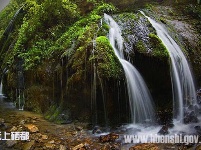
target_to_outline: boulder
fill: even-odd
[[[166,135],[169,134],[168,127],[169,126],[166,125],[162,126],[163,127],[159,130],[158,134],[162,135]]]
[[[199,121],[195,112],[193,111],[189,111],[191,112],[186,112],[183,120],[185,124],[192,123],[197,123]]]

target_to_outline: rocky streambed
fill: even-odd
[[[180,149],[182,150],[187,149],[193,150],[194,149],[198,150],[201,149],[201,146],[197,145],[171,144],[136,144],[138,145],[130,144],[123,144],[122,140],[123,130],[116,130],[110,131],[102,135],[100,134],[104,130],[98,127],[97,127],[92,130],[89,130],[89,125],[85,123],[74,122],[74,123],[62,125],[55,124],[44,119],[45,118],[41,115],[26,111],[20,111],[14,108],[12,103],[3,102],[1,99],[0,104],[0,129],[2,138],[0,141],[0,149],[3,150],[65,150],[128,150],[126,149],[135,150],[154,150],[169,149],[173,150]],[[15,132],[13,133],[22,132],[29,132],[29,139],[27,140],[2,140],[5,132],[8,133]],[[129,129],[125,129],[125,133],[129,133]],[[9,134],[7,138],[9,139]]]

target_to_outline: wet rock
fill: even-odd
[[[162,126],[163,127],[159,130],[158,134],[163,135],[169,134],[168,127],[169,126],[166,125]]]
[[[39,143],[42,142],[43,142],[42,135],[41,133],[33,133],[35,134],[31,134],[30,139],[34,140]]]
[[[53,144],[56,142],[53,140],[52,140],[47,143]]]
[[[42,139],[45,140],[49,139],[48,138],[48,136],[46,135],[42,135]]]
[[[23,146],[23,150],[31,150],[35,142],[36,141],[32,140],[31,141],[27,143]]]
[[[17,141],[13,140],[8,140],[6,141],[6,145],[9,149],[10,148],[17,144]]]
[[[4,127],[6,125],[4,124],[5,122],[3,118],[0,118],[0,127]]]
[[[106,145],[105,145],[100,149],[103,150],[110,150],[110,145],[108,144]]]
[[[189,112],[186,112],[185,115],[184,120],[183,120],[185,124],[192,123],[197,123],[199,121],[195,112],[193,111]]]
[[[26,124],[25,123],[25,120],[21,120],[19,124],[22,125]]]
[[[201,126],[195,126],[194,128],[199,135],[201,136]]]
[[[1,131],[5,131],[9,128],[10,124],[6,123],[2,124],[0,126]]]
[[[99,126],[95,126],[92,131],[93,134],[101,134],[102,132],[101,128]]]
[[[72,148],[72,150],[77,150],[83,148],[84,148],[85,145],[82,143]]]
[[[17,127],[15,126],[13,126],[10,130],[10,132],[16,132],[17,131]]]
[[[32,123],[36,123],[37,121],[36,120],[32,120]]]
[[[68,124],[72,123],[72,121],[70,117],[71,115],[70,111],[66,110],[67,111],[63,111],[63,113],[59,115],[59,119],[61,122],[61,124]]]
[[[47,149],[54,149],[55,148],[55,144],[47,143],[44,144]]]
[[[116,144],[114,144],[110,146],[110,150],[120,150],[120,145]]]
[[[197,145],[199,146],[196,146],[195,150],[201,150],[201,144]]]
[[[104,143],[107,142],[113,142],[120,137],[118,136],[120,135],[113,133],[111,133],[107,135],[103,135],[99,137],[100,142]]]
[[[34,126],[36,125],[30,124],[26,124],[25,127],[29,129],[28,130],[32,133],[40,132],[39,131],[38,127]]]
[[[60,145],[59,150],[66,150],[66,147],[64,145]]]
[[[139,144],[134,146],[133,146],[128,149],[130,150],[160,150],[159,147],[155,144]]]
[[[31,118],[34,120],[38,120],[40,118],[35,117]]]
[[[83,129],[83,127],[79,126],[77,126],[74,128],[78,131],[84,130]]]

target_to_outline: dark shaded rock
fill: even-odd
[[[190,111],[192,112],[187,112],[185,115],[184,120],[183,120],[185,124],[192,123],[197,123],[199,121],[195,112],[196,111]]]
[[[84,128],[80,126],[76,126],[75,129],[78,131],[80,131]]]
[[[6,141],[6,144],[8,148],[10,148],[17,144],[17,141],[13,140],[10,140]]]
[[[98,134],[102,133],[102,131],[100,127],[99,126],[95,126],[92,131],[93,134]]]
[[[72,123],[72,120],[70,118],[70,113],[67,113],[67,111],[59,115],[59,119],[62,125],[63,124],[68,124]]]
[[[120,150],[120,146],[118,144],[114,144],[109,148],[112,150]]]
[[[100,142],[104,143],[107,142],[113,142],[120,137],[118,136],[120,135],[113,133],[111,133],[107,135],[103,135],[99,137]]]
[[[201,144],[197,145],[199,146],[196,146],[195,150],[200,150],[201,148]]]
[[[162,126],[163,127],[159,130],[158,134],[163,135],[169,134],[168,127],[169,126],[166,125]]]
[[[201,136],[201,126],[195,126],[194,128],[199,135]]]
[[[0,118],[0,128],[4,127],[5,125],[5,123],[4,119]]]
[[[27,143],[23,146],[23,150],[31,150],[35,142],[36,141],[32,140],[31,141]]]

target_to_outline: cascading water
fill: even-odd
[[[0,96],[4,95],[3,94],[2,92],[2,88],[3,86],[2,81],[1,80],[0,87]]]
[[[160,38],[163,43],[167,49],[169,53],[171,60],[171,73],[173,90],[174,108],[174,118],[182,122],[183,122],[184,114],[184,107],[186,107],[190,105],[192,106],[196,106],[197,104],[197,100],[194,82],[192,74],[188,63],[186,58],[181,49],[178,45],[168,33],[163,26],[144,14],[145,13],[141,11],[141,12],[149,21],[155,29],[159,38]]]
[[[18,12],[16,12],[11,20],[8,25],[4,33],[2,34],[7,37],[9,35],[13,28],[14,22],[19,14],[20,13],[22,12],[24,6],[21,7],[21,8],[16,11]]]
[[[110,43],[114,50],[115,54],[119,60],[124,70],[127,84],[128,95],[129,97],[129,101],[131,112],[131,118],[133,123],[143,123],[144,121],[151,120],[152,120],[153,122],[155,113],[154,112],[154,108],[152,103],[152,99],[149,92],[147,87],[143,79],[140,74],[137,70],[131,63],[124,59],[123,48],[123,39],[121,35],[121,31],[118,25],[113,19],[112,17],[106,14],[104,14],[104,18],[106,22],[109,26],[110,28],[109,33],[109,37]]]

